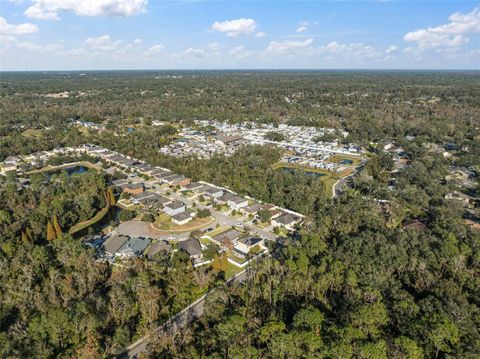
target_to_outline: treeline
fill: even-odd
[[[322,211],[322,223],[309,230],[296,234],[273,253],[272,257],[253,267],[244,285],[216,291],[207,300],[205,315],[173,337],[158,337],[149,347],[149,357],[180,358],[205,357],[284,358],[477,358],[480,354],[480,280],[480,233],[467,230],[452,216],[445,215],[437,224],[424,231],[395,229],[389,228],[382,213],[373,202],[357,196],[339,199]],[[438,213],[448,213],[445,203],[434,208]]]

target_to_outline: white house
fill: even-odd
[[[178,214],[182,213],[186,211],[186,207],[184,203],[179,201],[175,201],[164,205],[164,212],[172,217]]]
[[[248,200],[242,197],[235,195],[228,199],[228,205],[234,210],[238,210],[241,208],[248,206]]]

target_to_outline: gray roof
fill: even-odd
[[[186,205],[182,202],[178,201],[174,201],[174,202],[169,203],[164,206],[167,207],[171,209],[178,209],[183,207]]]
[[[173,216],[172,215],[172,219],[174,219],[178,221],[182,221],[188,218],[191,218],[190,214],[187,212],[184,212],[177,214]]]
[[[258,212],[261,208],[261,205],[257,203],[255,203],[251,205],[243,208],[243,212],[244,211],[248,213],[254,213]]]
[[[285,225],[288,225],[297,221],[298,219],[299,218],[289,213],[285,213],[274,219],[275,222]]]
[[[116,179],[118,180],[113,180],[112,183],[114,186],[120,186],[128,184],[128,181],[125,179]]]
[[[130,183],[126,185],[125,186],[125,187],[132,190],[140,188],[144,188],[143,183]]]
[[[162,251],[168,253],[170,253],[172,249],[172,246],[165,241],[160,240],[162,241],[153,242],[146,253],[147,257],[151,257],[158,253]]]
[[[244,202],[248,200],[242,197],[237,195],[234,195],[232,196],[227,200],[230,201],[236,204],[239,204]]]
[[[157,194],[152,195],[154,196],[149,197],[146,199],[146,203],[152,205],[157,205],[162,206],[166,204],[167,203],[172,202],[171,200],[167,198]]]
[[[155,194],[147,191],[148,192],[145,192],[135,195],[134,198],[139,201],[143,201],[152,197],[156,195]]]
[[[240,238],[244,235],[244,233],[235,229],[230,229],[226,231],[212,237],[212,238],[218,242],[223,243],[228,241],[232,241],[236,240]]]
[[[178,245],[179,249],[182,249],[188,252],[190,256],[198,255],[203,253],[199,240],[195,238],[184,241],[182,241],[178,242]]]
[[[203,185],[201,183],[195,182],[191,182],[191,183],[185,186],[184,188],[188,189],[189,190],[198,189],[196,188],[201,188]]]
[[[130,251],[137,255],[139,255],[143,253],[143,252],[150,242],[150,238],[136,237],[130,237],[118,250],[118,252],[130,252]]]
[[[209,186],[208,188],[203,191],[207,194],[212,194],[217,193],[222,191],[224,190],[215,187],[211,187]]]
[[[116,234],[114,234],[108,238],[104,243],[103,246],[105,251],[109,254],[114,255],[118,250],[129,238],[128,236]]]

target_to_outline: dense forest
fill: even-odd
[[[444,197],[459,186],[444,180],[452,167],[468,168],[476,175],[476,185],[468,193],[480,198],[480,73],[471,72],[182,72],[3,73],[0,88],[0,158],[89,142],[169,168],[198,180],[207,180],[250,196],[304,213],[308,218],[303,228],[272,248],[272,257],[256,264],[244,285],[218,288],[208,299],[205,316],[175,336],[161,336],[150,345],[148,357],[349,358],[478,358],[480,354],[480,232],[465,224],[463,206]],[[66,233],[68,228],[104,207],[108,179],[100,173],[90,172],[79,177],[32,175],[30,187],[19,189],[12,177],[0,179],[0,352],[2,357],[109,357],[151,329],[215,284],[218,275],[194,271],[186,256],[133,261],[131,268],[95,263],[92,251]],[[323,182],[299,173],[291,174],[271,169],[282,153],[275,147],[243,146],[232,158],[220,155],[204,160],[159,155],[158,149],[175,138],[178,127],[191,124],[193,119],[243,120],[328,127],[350,132],[345,140],[362,144],[368,151],[368,161],[361,173],[353,178],[344,194],[332,200],[324,195]],[[395,172],[392,156],[383,152],[384,142],[393,140],[405,150],[408,166]],[[106,131],[98,132],[72,126],[70,118],[105,124]],[[451,158],[431,150],[433,144],[442,149],[445,143],[456,144]],[[51,97],[69,90],[68,98]],[[167,120],[171,123],[155,126],[151,122]]]

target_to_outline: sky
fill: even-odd
[[[153,0],[0,0],[0,71],[147,69],[480,69],[480,1],[249,1],[209,1],[191,0],[175,1]]]

